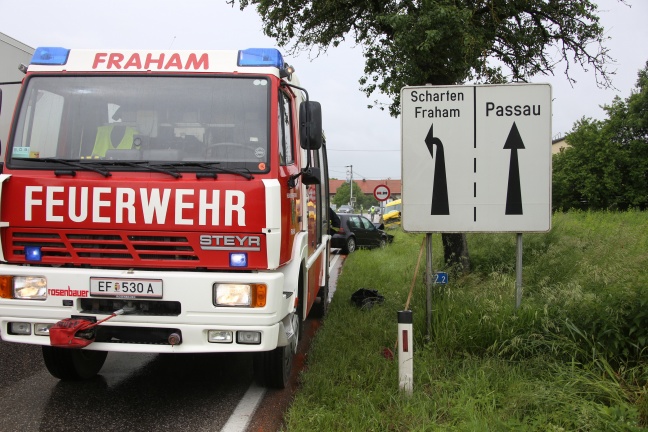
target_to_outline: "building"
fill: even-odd
[[[2,142],[2,147],[1,154],[5,155],[6,142],[8,138],[9,126],[12,119],[12,115],[24,73],[19,70],[20,64],[29,65],[34,49],[0,32],[0,89],[2,92],[2,104],[0,108],[2,114],[0,117],[0,142]]]
[[[554,154],[561,153],[566,148],[570,147],[564,136],[559,136],[552,140],[552,155]]]

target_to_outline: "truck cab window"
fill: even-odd
[[[53,92],[44,90],[36,90],[31,92],[25,108],[25,121],[17,130],[17,137],[21,142],[21,146],[14,146],[12,150],[12,157],[29,158],[59,157],[57,149],[65,102],[65,98]]]
[[[290,101],[287,95],[280,91],[278,112],[279,114],[278,124],[279,138],[279,146],[280,160],[282,165],[288,165],[294,163],[293,151],[292,126],[292,114],[290,106]]]
[[[226,76],[211,77],[128,76],[76,76],[65,77],[33,76],[27,82],[27,101],[18,114],[18,128],[11,149],[9,164],[17,167],[35,169],[55,169],[54,165],[30,163],[30,159],[59,157],[68,160],[109,160],[115,169],[120,169],[114,160],[174,163],[184,171],[195,170],[198,163],[214,163],[223,168],[243,169],[247,172],[267,172],[270,163],[269,122],[269,88],[267,79]],[[280,104],[283,120],[290,124],[288,102],[282,98]],[[123,164],[121,170],[138,170],[137,166]],[[291,135],[288,125],[284,140],[290,143]],[[292,161],[292,151],[286,153],[287,161]]]

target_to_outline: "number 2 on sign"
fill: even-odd
[[[435,273],[435,279],[434,283],[437,284],[443,284],[443,285],[447,284],[449,279],[448,277],[448,273],[444,272],[439,272]]]

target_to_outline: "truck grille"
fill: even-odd
[[[7,258],[13,257],[19,260],[24,260],[25,246],[41,246],[42,264],[68,264],[97,266],[152,267],[210,267],[201,261],[199,249],[197,252],[185,235],[172,233],[148,235],[137,232],[103,232],[81,233],[77,230],[72,231],[46,232],[34,229],[9,229],[10,246],[6,252]]]
[[[135,300],[87,298],[86,298],[79,298],[80,312],[86,314],[110,314],[116,310],[126,307],[130,308],[127,315],[132,316],[179,316],[181,312],[181,306],[180,302],[174,301],[167,301]]]
[[[159,345],[170,345],[168,341],[169,336],[174,333],[181,336],[181,330],[172,328],[152,328],[130,327],[118,327],[106,325],[100,325],[96,327],[96,340],[99,342],[121,344],[136,344]]]

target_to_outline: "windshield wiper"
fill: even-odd
[[[183,174],[177,173],[179,172],[169,170],[164,168],[159,165],[152,164],[148,161],[108,161],[104,160],[100,163],[115,166],[124,165],[134,167],[141,167],[149,170],[167,174],[172,176],[175,178],[181,178]],[[168,163],[164,165],[169,165]],[[172,166],[174,164],[169,164]]]
[[[105,177],[109,177],[112,175],[109,171],[90,165],[97,161],[86,162],[69,160],[57,158],[30,158],[28,159],[13,159],[16,160],[26,160],[30,162],[39,162],[58,163],[73,167],[84,170],[87,170],[99,173]]]
[[[185,161],[178,163],[178,165],[185,166],[195,166],[207,169],[208,170],[212,170],[212,174],[216,175],[216,173],[226,173],[238,175],[242,176],[249,180],[254,178],[252,174],[247,171],[233,169],[223,168],[225,167],[213,166],[219,164],[219,162],[206,162],[208,163],[200,162]],[[199,172],[195,175],[201,174]],[[201,173],[206,174],[208,173]]]

